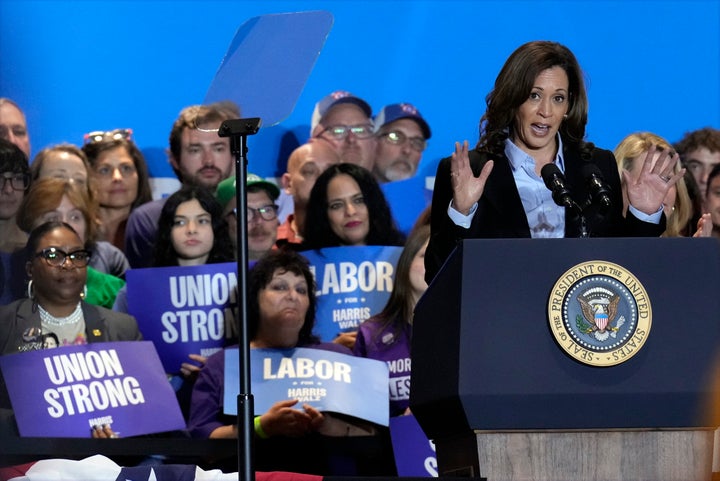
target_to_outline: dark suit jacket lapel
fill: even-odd
[[[104,317],[101,313],[101,311],[94,306],[83,301],[82,304],[83,314],[85,322],[87,339],[88,343],[97,342],[105,342],[108,338],[108,334],[106,331],[106,324],[104,321]]]
[[[28,327],[34,327],[41,328],[41,321],[40,317],[39,312],[35,306],[34,301],[28,299],[22,302],[17,311],[17,325],[24,325],[27,321]]]
[[[506,237],[530,237],[530,231],[527,219],[513,175],[509,160],[504,156],[496,160],[484,191],[483,196],[489,207],[493,209],[497,212],[504,212],[507,217],[505,221],[508,228],[514,232],[507,233]]]

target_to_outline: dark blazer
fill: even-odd
[[[509,160],[504,156],[492,158],[495,162],[469,229],[454,224],[446,212],[453,195],[450,176],[450,158],[443,159],[438,166],[433,194],[431,212],[431,237],[425,254],[426,280],[430,282],[460,240],[468,238],[531,238],[529,225],[513,175]],[[582,206],[590,196],[583,174],[583,163],[590,162],[597,166],[611,191],[612,208],[602,217],[593,205],[584,210],[591,236],[596,237],[641,237],[660,236],[665,229],[664,214],[659,225],[642,222],[628,212],[627,219],[623,215],[623,202],[620,179],[615,158],[610,151],[594,148],[589,159],[582,156],[578,145],[563,143],[563,154],[566,183],[575,201]],[[470,166],[477,177],[489,158],[487,153],[474,149],[469,152]],[[579,220],[566,208],[565,237],[579,237],[581,232]]]
[[[127,314],[113,311],[81,301],[82,310],[86,326],[87,343],[102,342],[143,340],[140,332],[135,318]],[[0,307],[0,355],[10,354],[23,351],[22,346],[28,344],[23,339],[23,334],[33,327],[38,329],[42,326],[40,316],[36,305],[32,300],[25,298]]]

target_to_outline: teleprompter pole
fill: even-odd
[[[254,463],[254,400],[251,392],[250,361],[250,351],[248,335],[247,271],[248,261],[247,228],[247,199],[246,194],[247,166],[247,136],[257,134],[261,124],[261,118],[225,120],[218,130],[219,137],[229,137],[231,150],[235,158],[235,169],[237,209],[237,241],[238,307],[239,383],[239,393],[237,399],[238,466],[238,481],[255,481]]]

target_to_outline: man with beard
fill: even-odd
[[[341,162],[355,164],[372,171],[375,157],[376,141],[373,124],[371,118],[372,110],[368,103],[346,91],[335,91],[322,99],[316,105],[311,120],[311,137],[321,139],[329,143],[340,156]]]
[[[248,210],[247,224],[248,260],[256,261],[273,248],[277,238],[279,222],[277,217],[278,207],[275,203],[280,193],[277,186],[252,173],[248,173],[246,181],[247,204]],[[224,206],[223,215],[228,222],[231,240],[237,251],[237,205],[235,176],[221,182],[217,187],[216,198]]]
[[[230,102],[221,102],[208,105],[193,105],[182,110],[173,125],[170,135],[169,162],[181,183],[202,186],[213,192],[222,180],[234,174],[234,162],[228,137],[220,138],[217,131],[223,121],[240,118],[239,108]],[[152,263],[152,254],[157,234],[157,225],[165,198],[144,204],[133,211],[128,219],[126,229],[125,252],[132,268],[149,267]]]
[[[375,118],[374,122],[377,134],[377,146],[373,174],[379,183],[385,183],[409,178],[415,175],[423,152],[431,135],[430,127],[415,106],[408,103],[399,103],[385,106]]]

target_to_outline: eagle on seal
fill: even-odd
[[[618,328],[611,326],[617,315],[618,305],[620,298],[618,295],[613,295],[607,304],[597,302],[592,304],[582,297],[578,297],[584,319],[592,326],[585,332],[593,334],[596,339],[603,341],[607,339],[609,335],[609,331],[617,331]]]

